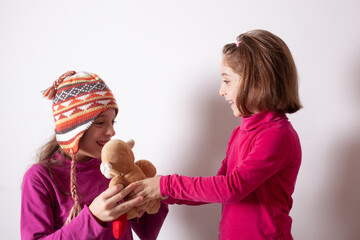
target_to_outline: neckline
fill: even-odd
[[[75,165],[77,170],[86,169],[93,165],[97,165],[101,160],[100,159],[92,158],[90,160],[81,162],[75,162]],[[56,152],[52,158],[57,160],[63,163],[64,165],[69,166],[71,165],[71,159],[65,156],[63,156],[58,152]]]
[[[249,117],[244,117],[242,118],[242,122],[240,126],[240,130],[245,131],[249,131],[253,130],[261,125],[266,123],[278,121],[282,119],[287,119],[286,115],[275,112],[265,111],[261,111],[263,112],[257,113]]]

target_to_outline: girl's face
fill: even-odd
[[[224,97],[226,101],[230,104],[233,111],[234,116],[238,117],[242,116],[238,108],[236,103],[236,99],[238,94],[238,90],[240,85],[240,76],[236,73],[227,64],[225,59],[223,58],[220,69],[221,73],[222,79],[221,85],[219,91],[219,95]]]
[[[77,161],[81,162],[89,160],[93,158],[101,159],[101,151],[105,143],[109,141],[111,137],[115,135],[115,131],[113,126],[115,122],[116,114],[115,109],[108,109],[99,115],[89,129],[87,129],[85,133],[80,140],[79,145],[79,150],[76,155]]]

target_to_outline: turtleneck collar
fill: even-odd
[[[244,117],[242,118],[242,122],[240,126],[240,130],[245,131],[250,131],[256,128],[261,125],[266,123],[278,121],[283,119],[287,119],[286,115],[274,112],[267,111],[263,111],[259,113],[257,113],[249,117]]]

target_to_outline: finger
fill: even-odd
[[[127,212],[134,207],[135,207],[143,203],[144,202],[144,198],[140,196],[134,199],[127,201],[121,203],[117,205],[116,210],[120,212],[120,215]]]
[[[140,218],[142,217],[145,212],[145,210],[143,209],[139,211],[138,212],[137,217]]]
[[[118,193],[124,188],[122,184],[119,184],[114,186],[110,188],[109,188],[106,190],[101,194],[103,198],[107,200],[108,199],[109,199]]]
[[[145,192],[140,193],[145,199],[146,200],[148,201],[153,200],[159,198],[161,198],[161,194],[160,196],[156,196],[158,195],[154,192],[147,192],[143,191]]]
[[[126,187],[121,190],[118,194],[114,195],[113,199],[111,200],[115,202],[116,202],[116,203],[120,201],[130,193],[133,189],[137,187],[137,183],[135,182],[130,184]]]
[[[130,192],[127,196],[129,199],[132,199],[139,196],[144,196],[141,194],[143,191],[143,187],[139,181],[137,187]]]
[[[144,196],[144,199],[147,201],[154,200],[155,199],[152,195],[148,194]]]

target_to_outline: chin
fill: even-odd
[[[91,158],[92,156],[92,158],[101,159],[101,154],[92,154]]]
[[[237,112],[233,112],[234,116],[239,118],[243,116],[242,115],[240,112],[236,111]]]
[[[78,161],[86,161],[94,158],[97,159],[101,159],[101,154],[95,153],[93,152],[79,151],[78,157]]]

